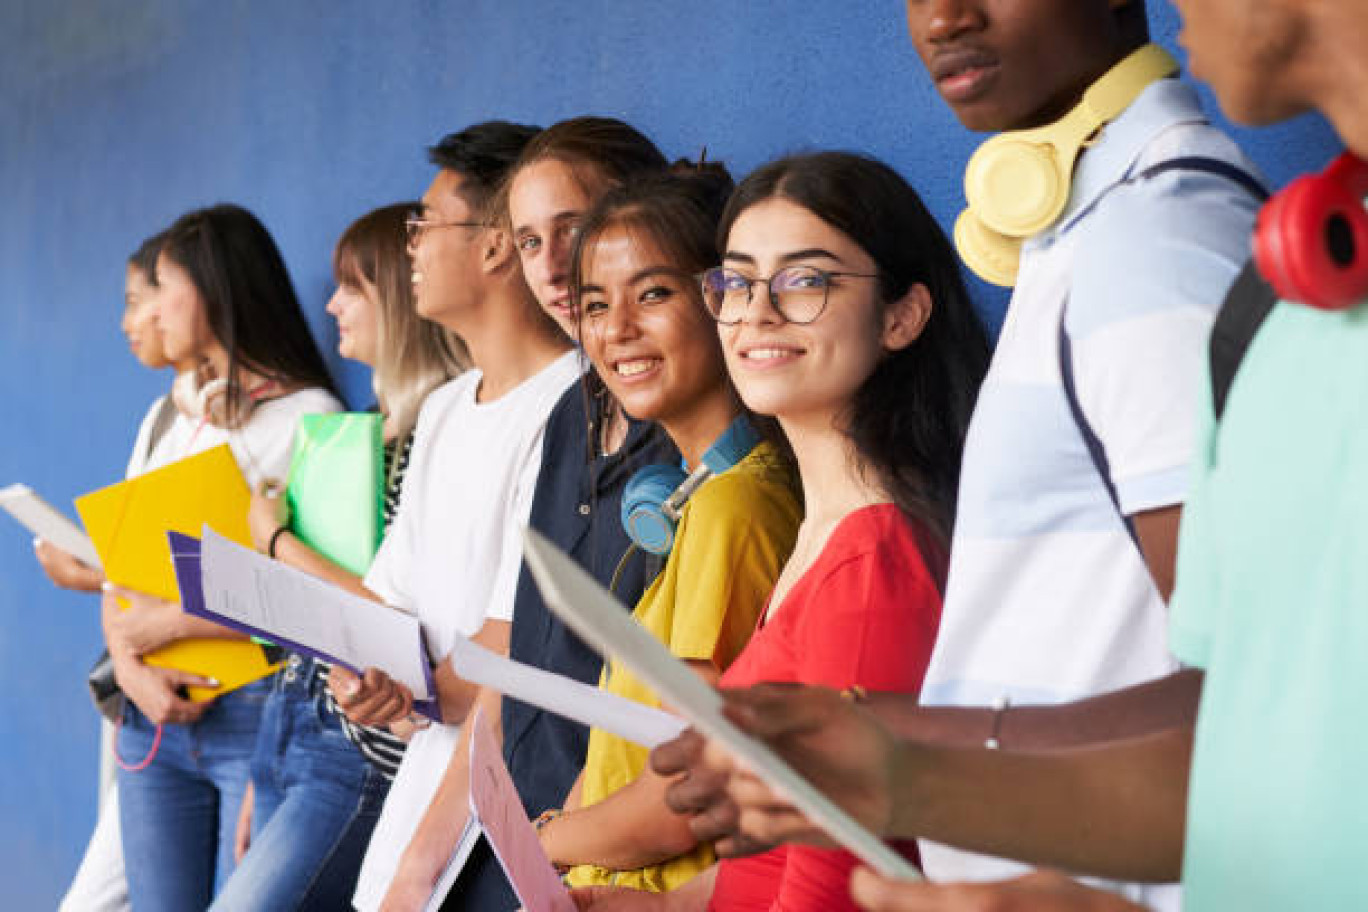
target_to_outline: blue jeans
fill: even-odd
[[[388,782],[345,737],[336,717],[326,711],[321,692],[316,692],[311,660],[291,655],[266,703],[252,768],[254,791],[253,830],[250,849],[214,902],[213,909],[225,912],[350,909],[361,862],[389,788]]]
[[[215,700],[196,724],[164,726],[160,745],[149,767],[138,772],[118,771],[121,831],[130,901],[139,912],[179,912],[205,908],[233,868],[233,835],[259,727],[263,705],[273,685],[270,678],[250,684]],[[118,751],[125,763],[136,764],[149,754],[157,728],[129,701],[117,736]]]

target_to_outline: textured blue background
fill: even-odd
[[[120,476],[142,411],[169,380],[138,368],[117,332],[125,258],[138,242],[187,208],[229,199],[253,208],[277,236],[321,340],[335,341],[322,308],[328,294],[330,244],[351,219],[374,206],[420,194],[431,174],[422,149],[439,134],[493,116],[544,124],[582,113],[617,115],[643,128],[674,158],[707,150],[739,174],[780,153],[827,146],[858,150],[890,160],[913,180],[946,226],[959,208],[959,171],[975,141],[936,99],[905,36],[902,5],[894,0],[626,2],[622,0],[399,0],[277,0],[6,0],[0,7],[0,482],[28,482],[58,504]],[[5,519],[0,524],[0,866],[5,873],[6,909],[52,908],[74,868],[94,817],[97,726],[83,691],[83,674],[99,647],[95,600],[53,591],[39,573],[22,530]],[[1306,120],[1272,131],[1238,134],[1276,182],[1330,157],[1336,144],[1322,122]],[[1172,48],[1177,23],[1170,7],[1152,2],[1156,35]],[[999,323],[1004,297],[975,285],[977,301],[991,326]],[[340,372],[354,405],[366,401],[364,374]]]

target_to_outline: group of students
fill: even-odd
[[[970,163],[970,207],[954,231],[968,264],[1016,287],[992,361],[951,244],[905,179],[883,163],[846,152],[808,152],[767,163],[736,184],[720,163],[669,161],[643,134],[619,120],[583,116],[540,129],[491,120],[446,136],[428,151],[438,172],[420,201],[379,208],[347,229],[333,255],[340,354],[371,366],[385,440],[385,539],[364,578],[348,573],[294,535],[281,489],[298,416],[341,408],[272,239],[250,212],[227,204],[186,214],[129,259],[124,330],[143,364],[176,369],[172,391],[145,418],[127,472],[137,474],[226,442],[254,490],[248,525],[261,552],[420,619],[433,662],[441,724],[416,716],[410,691],[375,668],[360,676],[293,654],[276,675],[200,704],[180,689],[215,683],[142,663],[145,654],[180,638],[238,636],[158,599],[104,585],[103,629],[127,703],[114,742],[121,770],[66,906],[75,909],[423,909],[460,837],[468,807],[470,718],[491,726],[543,848],[585,909],[1179,908],[1350,907],[1365,897],[1353,874],[1357,690],[1340,680],[1363,636],[1351,611],[1362,566],[1350,516],[1366,504],[1344,476],[1362,400],[1329,394],[1362,378],[1362,313],[1277,305],[1214,419],[1206,355],[1213,319],[1243,266],[1264,192],[1252,166],[1214,126],[1149,37],[1141,0],[908,0],[908,30],[942,96],[968,128],[1004,133]],[[659,700],[625,668],[603,663],[548,611],[521,558],[522,529],[531,524],[615,593],[638,621],[727,698],[732,715],[939,882],[997,881],[1021,869],[1004,858],[1112,879],[1100,891],[1048,872],[975,887],[894,884],[862,873],[795,810],[694,732],[649,751],[468,682],[448,658],[457,637],[652,706]],[[1357,105],[1328,90],[1316,67],[1363,56],[1368,4],[1259,0],[1256,27],[1234,0],[1184,0],[1195,58],[1235,115],[1256,121],[1322,105],[1358,151],[1368,151]],[[972,178],[1029,136],[1072,155],[1040,218],[1022,228],[1002,187]],[[517,909],[495,855],[481,842],[448,894],[447,908]],[[99,592],[100,574],[40,542],[39,560],[59,585]],[[1267,427],[1258,397],[1294,384],[1322,398]]]

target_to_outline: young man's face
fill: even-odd
[[[421,226],[416,233],[410,232],[409,245],[416,309],[420,316],[453,329],[452,317],[457,320],[474,296],[480,294],[482,274],[480,259],[486,229],[479,224],[479,219],[462,192],[464,178],[456,172],[444,169],[438,173],[422,199]]]
[[[1129,50],[1117,20],[1117,11],[1134,0],[906,0],[907,21],[911,38],[938,91],[965,127],[977,131],[999,131],[1036,127],[1057,119],[1077,103],[1088,86]]]

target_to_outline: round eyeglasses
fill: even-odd
[[[829,292],[836,278],[878,278],[877,274],[830,271],[804,265],[795,265],[781,269],[768,278],[750,278],[732,269],[722,268],[709,269],[700,275],[705,306],[714,320],[723,325],[734,325],[744,320],[751,302],[754,286],[760,284],[768,289],[770,306],[788,323],[809,324],[818,319],[825,310]]]

